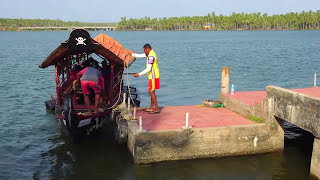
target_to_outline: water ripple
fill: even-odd
[[[296,152],[288,156],[281,154],[272,154],[256,156],[208,160],[162,163],[155,165],[133,167],[125,147],[116,146],[111,135],[107,133],[91,139],[79,146],[70,145],[59,129],[59,125],[54,116],[46,113],[44,103],[55,90],[54,77],[54,69],[50,68],[43,70],[38,68],[39,64],[63,41],[68,37],[68,32],[0,32],[0,135],[0,179],[49,179],[59,179],[67,177],[76,178],[88,178],[95,177],[99,178],[130,179],[134,177],[141,179],[150,179],[157,170],[159,177],[167,178],[175,176],[201,179],[213,178],[226,179],[253,179],[257,177],[261,179],[280,179],[285,177],[290,179],[307,177],[308,169],[301,166],[299,172],[291,159],[305,161],[302,155]],[[313,72],[319,72],[320,56],[319,46],[320,38],[318,31],[265,31],[245,32],[107,32],[127,48],[142,53],[142,45],[150,42],[158,56],[161,75],[161,90],[157,92],[160,106],[198,104],[204,99],[217,99],[220,88],[220,71],[222,66],[231,66],[231,83],[235,84],[236,91],[249,90],[260,90],[271,84],[291,88],[311,86],[313,82]],[[134,79],[130,77],[130,82],[137,86],[141,93],[142,105],[147,106],[149,102],[146,77]],[[135,61],[129,71],[138,72],[145,68],[145,59]],[[289,137],[294,137],[294,132],[289,132]],[[93,37],[101,32],[93,32]]]

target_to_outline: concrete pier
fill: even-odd
[[[284,147],[284,133],[282,127],[283,122],[279,122],[273,117],[268,118],[267,114],[266,91],[257,91],[255,92],[239,92],[233,95],[220,93],[220,99],[227,108],[212,108],[197,106],[174,106],[161,108],[161,114],[150,114],[140,109],[137,113],[137,117],[141,116],[143,120],[143,126],[144,132],[139,131],[139,124],[136,120],[128,123],[128,148],[131,153],[135,163],[148,163],[171,160],[176,160],[202,158],[231,156],[255,154],[279,151],[282,151]],[[266,121],[265,123],[256,123],[246,118],[246,116],[251,114],[264,117]],[[189,128],[186,128],[185,115],[188,111],[189,117]]]
[[[220,94],[220,101],[230,109],[245,116],[248,115],[253,115],[267,119],[269,123],[276,120],[274,118],[289,122],[311,133],[315,136],[310,171],[310,178],[320,180],[320,141],[319,137],[320,129],[320,121],[319,117],[320,111],[320,87],[315,87],[295,89],[290,90],[273,86],[268,86],[265,91],[239,92],[233,95],[227,94]],[[278,122],[280,126],[282,122]]]
[[[316,87],[300,89],[289,90],[278,87],[273,86],[269,86],[265,89],[267,90],[267,95],[270,112],[272,112],[273,116],[284,120],[289,122],[311,133],[315,136],[314,141],[311,163],[310,170],[310,179],[314,179],[319,180],[320,178],[320,114],[320,88]]]
[[[151,115],[143,111],[137,111],[137,115],[143,117],[143,128],[147,131],[140,133],[138,122],[132,122],[128,124],[129,131],[128,134],[128,148],[131,153],[135,163],[148,163],[171,160],[193,159],[198,158],[218,157],[256,154],[283,150],[283,139],[282,132],[265,123],[258,124],[251,121],[238,114],[233,112],[226,108],[221,108],[217,109],[204,107],[188,106],[178,106],[176,107],[164,107],[161,113],[156,115]],[[182,128],[185,124],[185,112],[190,112],[189,128]]]
[[[161,108],[161,114],[150,114],[142,109],[137,109],[135,119],[130,113],[127,108],[118,106],[117,110],[122,112],[120,118],[114,117],[116,123],[119,128],[118,132],[121,142],[127,142],[127,146],[133,158],[134,163],[141,164],[164,161],[203,158],[245,155],[282,151],[284,147],[284,137],[283,122],[287,121],[303,129],[312,133],[315,137],[309,176],[313,179],[320,179],[320,87],[314,87],[289,90],[273,86],[267,86],[265,91],[236,92],[235,94],[229,94],[229,68],[222,68],[221,91],[219,99],[225,107],[221,108],[204,107],[200,105],[180,106],[170,106]],[[257,118],[263,121],[262,124],[252,121]],[[138,117],[142,117],[137,121]]]

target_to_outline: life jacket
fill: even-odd
[[[160,74],[158,64],[156,53],[152,50],[151,50],[148,55],[147,58],[146,66],[149,66],[147,65],[152,63],[152,68],[151,69],[147,74],[148,75],[148,79],[153,79],[160,78]],[[149,57],[153,57],[153,59],[154,57],[153,62],[150,62],[153,60],[150,61]]]

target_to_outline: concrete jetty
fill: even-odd
[[[282,121],[286,121],[297,126],[302,129],[311,133],[314,135],[314,142],[310,170],[310,179],[320,179],[320,87],[315,86],[306,88],[294,89],[290,89],[290,90],[274,86],[267,86],[265,91],[238,92],[235,94],[220,94],[219,98],[224,105],[233,111],[242,115],[252,115],[270,120],[273,119],[278,119],[278,122]]]
[[[137,115],[143,117],[142,128],[146,131],[140,131],[139,122],[131,122],[128,126],[128,147],[133,157],[134,163],[147,163],[171,160],[192,159],[199,158],[218,157],[242,155],[264,153],[268,152],[281,151],[283,147],[282,131],[276,129],[263,123],[259,124],[252,121],[226,108],[219,108],[217,109],[205,107],[189,106],[173,106],[163,108],[160,114],[155,115],[151,115],[143,111],[138,111]],[[189,124],[187,128],[185,114],[189,113]]]
[[[124,132],[121,136],[126,138],[125,141],[129,150],[132,155],[134,163],[141,164],[172,160],[176,160],[245,155],[264,153],[279,151],[283,151],[284,147],[284,137],[283,122],[287,121],[315,135],[312,159],[310,170],[310,177],[320,180],[320,87],[312,87],[290,90],[279,87],[271,86],[267,86],[265,91],[236,92],[235,94],[229,94],[229,78],[230,69],[225,67],[222,69],[221,90],[219,99],[225,107],[221,108],[212,108],[199,105],[179,106],[173,106],[163,107],[160,114],[149,114],[142,109],[138,109],[134,118],[131,112],[125,112],[130,114],[127,118],[117,121],[125,124],[125,128],[120,128]],[[248,117],[260,118],[264,122],[258,123],[252,120]]]

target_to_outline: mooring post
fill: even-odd
[[[123,103],[125,103],[126,99],[126,93],[123,93]]]
[[[186,113],[185,126],[182,126],[183,131],[184,130],[189,130],[193,128],[189,126],[189,112]]]
[[[139,130],[142,131],[142,118],[143,117],[139,116]]]
[[[187,112],[186,115],[186,122],[185,127],[188,128],[189,126],[189,112]]]
[[[128,95],[128,110],[130,111],[131,106],[130,108],[131,105],[130,96],[131,95]]]
[[[142,118],[143,117],[139,116],[139,129],[136,131],[139,133],[145,133],[148,131],[144,129],[143,130],[143,125]]]
[[[317,86],[317,76],[315,71],[314,76],[314,86]]]
[[[136,107],[134,107],[133,116],[135,120],[136,118]]]
[[[221,93],[223,94],[227,94],[229,93],[229,89],[230,73],[230,68],[228,67],[222,67],[221,82]]]

